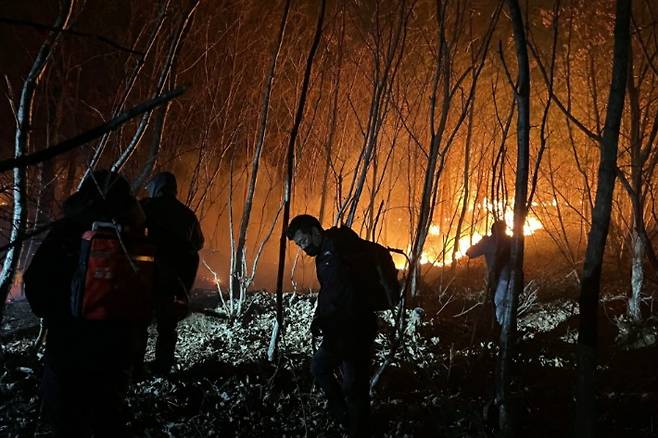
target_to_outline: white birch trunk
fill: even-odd
[[[644,271],[643,262],[645,255],[645,249],[643,240],[637,230],[635,223],[638,219],[634,217],[634,223],[631,235],[632,254],[631,275],[631,295],[628,306],[628,313],[630,317],[636,321],[641,320],[641,312],[640,308],[641,302],[641,294],[644,281]]]
[[[62,31],[68,28],[73,8],[74,1],[69,1],[59,14],[53,27],[58,30],[51,31],[37,53],[35,60],[23,84],[17,110],[17,121],[14,150],[14,158],[20,158],[25,154],[29,140],[30,126],[32,119],[33,102],[36,89],[44,71],[53,49],[59,39]],[[11,226],[10,242],[19,242],[9,247],[5,256],[0,274],[0,323],[3,315],[5,302],[13,284],[21,254],[22,245],[21,240],[25,231],[27,214],[27,209],[25,204],[26,192],[26,167],[18,166],[13,169],[13,212]]]

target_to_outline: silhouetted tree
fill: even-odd
[[[595,383],[596,357],[598,337],[598,310],[603,257],[610,220],[613,193],[615,184],[617,153],[621,120],[623,112],[629,61],[631,0],[617,0],[614,33],[614,48],[611,83],[604,127],[600,143],[600,154],[597,189],[592,216],[592,225],[589,235],[581,283],[578,344],[577,349],[576,420],[575,426],[576,436],[585,438],[596,437]]]
[[[71,0],[63,4],[59,14],[53,26],[55,30],[50,31],[37,54],[30,70],[23,83],[19,99],[16,108],[16,129],[14,147],[14,159],[20,159],[25,155],[29,142],[34,98],[36,89],[50,59],[54,47],[58,42],[63,30],[68,29],[75,2]],[[1,325],[6,300],[12,286],[21,254],[23,234],[25,233],[27,213],[26,196],[26,168],[17,166],[13,171],[13,217],[11,225],[11,232],[9,240],[17,243],[7,249],[0,274],[0,323]]]

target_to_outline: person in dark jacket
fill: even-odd
[[[332,228],[324,231],[316,217],[306,215],[299,215],[291,220],[286,231],[288,239],[292,240],[311,257],[315,257],[316,272],[320,287],[316,311],[310,328],[314,336],[322,334],[322,343],[312,358],[311,371],[316,382],[327,398],[330,412],[337,421],[346,428],[350,436],[369,436],[369,370],[377,324],[375,315],[360,298],[355,273],[345,261],[346,254],[341,254],[348,246],[342,244],[342,229]],[[342,386],[338,382],[334,373],[339,367],[342,374]]]
[[[476,258],[484,255],[487,268],[488,287],[493,293],[493,301],[495,310],[496,320],[500,325],[503,325],[505,313],[505,309],[511,304],[509,288],[511,268],[510,258],[511,256],[511,237],[506,234],[506,223],[500,219],[492,224],[491,231],[491,235],[486,236],[467,250],[466,254],[471,258]]]
[[[156,302],[155,311],[158,336],[156,341],[155,360],[150,370],[157,373],[168,373],[175,363],[175,348],[177,341],[177,324],[188,312],[189,293],[194,283],[199,262],[198,252],[203,247],[204,239],[199,222],[194,212],[177,199],[177,180],[171,172],[161,172],[154,177],[147,186],[149,197],[141,201],[147,220],[147,226],[151,240],[156,246]],[[143,362],[143,353],[140,358]]]
[[[44,319],[48,332],[46,343],[44,373],[42,383],[42,405],[46,419],[51,423],[57,437],[110,437],[127,436],[124,404],[131,373],[132,359],[139,337],[139,324],[123,321],[92,321],[73,318],[71,311],[71,284],[79,262],[82,234],[91,229],[93,221],[116,222],[124,226],[143,230],[145,218],[137,200],[131,195],[129,183],[117,173],[106,171],[95,171],[85,178],[79,190],[65,201],[63,218],[56,221],[33,257],[24,277],[26,297],[34,313]]]

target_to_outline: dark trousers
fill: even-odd
[[[155,361],[156,365],[164,370],[169,370],[175,363],[175,349],[177,341],[177,330],[178,318],[173,311],[171,303],[160,303],[156,308],[156,318],[157,336],[155,352]]]
[[[360,437],[369,436],[369,415],[370,411],[369,388],[370,377],[369,370],[372,345],[372,340],[364,341],[348,348],[335,342],[325,339],[313,357],[311,364],[311,371],[317,384],[322,390],[327,398],[329,411],[335,419],[347,429],[349,436],[354,437]],[[342,378],[340,385],[337,379],[335,373],[338,369]]]
[[[180,301],[176,304],[173,297],[161,297],[156,300],[155,311],[155,317],[157,332],[155,355],[154,371],[162,371],[167,372],[175,363],[175,349],[177,341],[177,324],[184,314],[179,308],[184,305]],[[135,364],[137,369],[143,369],[144,356],[146,351],[148,336],[148,325],[145,325],[140,339],[140,344],[137,349]]]
[[[47,421],[53,426],[55,437],[68,438],[106,437],[119,438],[130,436],[126,427],[125,401],[129,380],[129,372],[118,370],[78,370],[72,369],[56,370],[47,364],[44,369],[41,389],[42,393],[43,412]]]

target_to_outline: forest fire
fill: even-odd
[[[485,225],[470,227],[466,227],[466,230],[475,228],[470,235],[462,236],[458,239],[457,248],[454,252],[454,237],[451,241],[441,235],[440,228],[437,224],[432,224],[429,229],[429,233],[430,237],[422,254],[419,263],[422,265],[431,265],[435,267],[442,267],[451,265],[454,261],[463,260],[466,256],[466,252],[468,248],[477,243],[488,233]],[[523,228],[523,232],[524,236],[531,236],[543,228],[541,221],[533,214],[529,214],[526,218]],[[513,211],[509,208],[505,210],[504,219],[507,226],[506,232],[509,236],[513,236]],[[392,254],[397,270],[406,270],[408,263],[407,258],[399,254]],[[407,253],[411,252],[411,247],[407,246]]]
[[[658,321],[655,304],[658,299],[658,11],[655,0],[572,1],[466,0],[146,0],[138,1],[25,0],[0,2],[0,358],[0,436],[107,436],[364,437],[655,436],[658,422]],[[513,210],[524,210],[525,222],[513,236]]]

